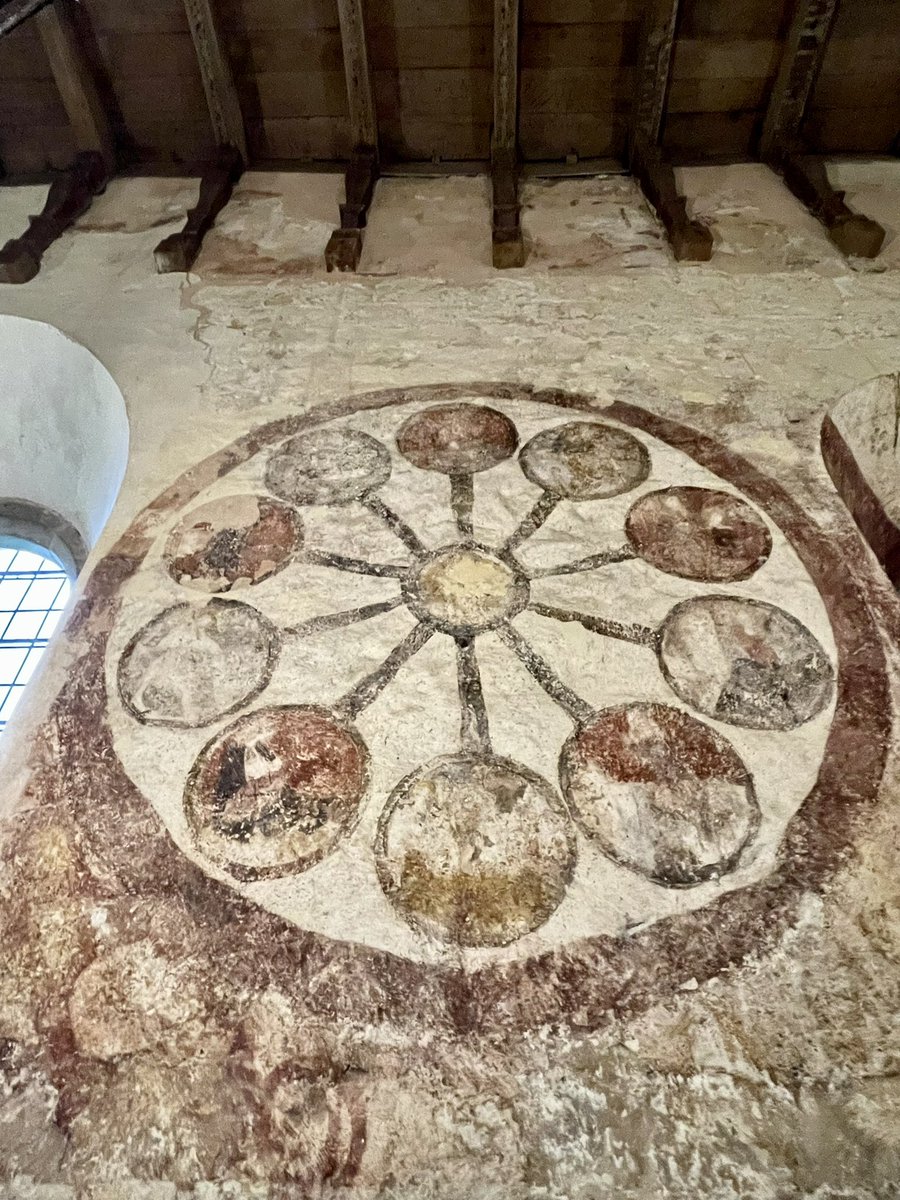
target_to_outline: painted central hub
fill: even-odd
[[[517,567],[494,552],[480,546],[450,546],[433,554],[410,579],[406,589],[406,600],[418,617],[448,632],[465,635],[495,627],[520,612],[528,602],[528,581]]]

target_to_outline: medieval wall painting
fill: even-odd
[[[807,885],[832,859],[803,847],[822,838],[820,814],[842,798],[823,794],[830,758],[840,749],[839,645],[860,614],[826,582],[833,565],[817,558],[823,540],[777,487],[708,440],[624,405],[600,410],[584,397],[496,385],[432,387],[374,394],[248,435],[158,502],[142,525],[149,550],[123,585],[105,655],[109,721],[115,753],[182,853],[224,886],[347,955],[386,952],[398,967],[457,971],[489,991],[511,966],[559,962],[649,954],[675,930],[719,926],[723,933],[709,970],[747,952],[747,930],[778,924],[778,891]],[[859,768],[874,789],[879,773],[878,752]],[[847,824],[838,819],[824,840],[840,841]],[[867,799],[856,778],[851,797]]]

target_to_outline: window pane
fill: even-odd
[[[0,643],[0,685],[7,685],[15,682],[28,653],[28,648],[11,648]]]
[[[64,578],[52,607],[56,611],[60,611],[64,609],[68,602],[71,592],[71,585],[68,579]]]
[[[21,605],[23,609],[31,611],[41,609],[48,610],[55,605],[60,595],[63,581],[53,577],[36,578],[30,585]]]
[[[57,616],[50,618],[42,612],[29,613],[25,611],[12,615],[4,633],[2,619],[0,619],[0,634],[4,641],[16,641],[31,640],[39,636],[48,638],[45,622],[49,620],[58,620]]]
[[[43,619],[43,623],[40,629],[40,638],[45,639],[50,638],[58,626],[64,614],[61,610],[56,610],[45,614],[40,614]]]
[[[15,706],[18,702],[24,690],[24,686],[16,686],[8,689],[6,696],[0,704],[0,727],[9,719]],[[0,697],[3,697],[3,690],[0,688]]]
[[[13,710],[19,701],[45,650],[47,641],[61,620],[71,589],[68,576],[55,559],[45,555],[36,547],[24,550],[0,545],[0,733],[4,729]]]
[[[47,560],[44,556],[24,550],[20,550],[15,559],[11,569],[16,572],[36,572],[40,571],[43,565]]]
[[[20,669],[16,682],[18,684],[25,684],[30,680],[44,652],[44,646],[31,649],[28,653]]]
[[[29,587],[30,579],[19,579],[8,577],[0,577],[0,612],[11,612],[17,609]]]

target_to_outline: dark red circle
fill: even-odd
[[[687,579],[709,582],[735,582],[749,578],[767,561],[772,548],[772,538],[767,525],[749,504],[731,493],[699,487],[671,487],[644,495],[632,506],[626,518],[626,534],[635,551],[647,562],[661,571]]]
[[[451,476],[477,473],[491,468],[511,457],[519,442],[514,424],[502,413],[491,407],[466,403],[434,406],[411,417],[405,422],[397,436],[397,445],[404,457],[419,468]]]

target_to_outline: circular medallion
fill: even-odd
[[[511,457],[518,445],[518,436],[513,421],[492,407],[464,403],[432,407],[411,417],[402,426],[397,436],[397,445],[403,457],[419,468],[448,475],[463,475],[485,471]]]
[[[809,721],[824,709],[834,693],[833,669],[822,646],[799,620],[774,605],[739,597],[718,595],[686,600],[674,608],[664,622],[660,645],[660,659],[667,681],[679,697],[701,713],[735,725],[757,729],[790,730]]]
[[[718,733],[680,710],[659,704],[632,704],[605,710],[569,738],[562,751],[560,770],[564,798],[579,825],[611,858],[665,886],[686,887],[726,873],[736,866],[741,852],[760,821],[750,773],[732,746]]]
[[[466,636],[493,628],[515,616],[527,605],[529,594],[529,582],[517,565],[483,547],[462,545],[448,547],[427,558],[411,575],[404,589],[410,608],[424,620],[447,632]]]
[[[107,674],[83,688],[94,714],[91,785],[120,795],[123,770],[163,822],[178,853],[259,908],[254,924],[287,960],[317,964],[307,1003],[340,1004],[362,1022],[427,1010],[430,1022],[479,1031],[567,1021],[595,1027],[607,1013],[655,1004],[690,976],[701,982],[780,935],[806,892],[823,885],[852,837],[854,816],[875,796],[884,767],[889,704],[880,639],[844,556],[775,483],[709,439],[638,408],[500,384],[411,388],[371,394],[253,431],[174,484],[97,570],[116,585],[89,597]],[[267,535],[268,506],[303,505],[303,546]],[[217,494],[233,469],[258,509],[222,520]],[[255,607],[219,597],[202,604],[196,589],[238,587],[247,582]],[[655,489],[632,502],[612,499],[645,484],[652,468]],[[144,820],[126,796],[117,821]],[[161,560],[192,559],[172,574],[158,570]],[[131,887],[151,887],[136,862]]]
[[[644,445],[632,435],[620,429],[600,423],[574,422],[546,430],[534,436],[523,448],[520,455],[520,463],[525,474],[532,482],[552,495],[578,501],[608,498],[633,489],[647,478],[650,468],[650,457]]]
[[[265,484],[274,495],[291,503],[303,505],[339,505],[363,498],[386,482],[391,472],[391,460],[387,449],[375,438],[359,430],[341,428],[317,430],[307,435],[291,438],[277,450],[268,461],[265,473]]]
[[[259,583],[287,566],[302,544],[303,533],[300,519],[295,510],[279,502],[255,495],[241,494],[213,500],[191,511],[174,530],[166,546],[165,557],[169,572],[176,581],[185,586],[210,593],[222,593],[240,587]]]
[[[707,582],[736,582],[749,578],[768,559],[772,546],[771,535],[764,521],[745,501],[729,493],[698,487],[672,487],[643,496],[632,507],[626,519],[625,530],[630,543],[643,559],[661,571],[683,578]]]
[[[118,664],[118,690],[127,709],[143,724],[187,728],[202,727],[244,705],[261,692],[272,675],[281,640],[273,625],[252,606],[234,601],[213,600],[202,606],[182,604],[166,609],[132,637]]]
[[[314,708],[284,707],[251,712],[217,735],[203,749],[189,775],[184,796],[186,817],[200,853],[240,878],[255,879],[304,870],[328,854],[355,823],[368,780],[368,753],[358,733],[328,712]]]
[[[376,845],[376,862],[382,889],[404,918],[424,935],[465,946],[505,946],[542,925],[562,900],[575,863],[575,841],[564,809],[549,783],[519,764],[489,755],[455,755],[430,763],[400,783],[382,813]]]

